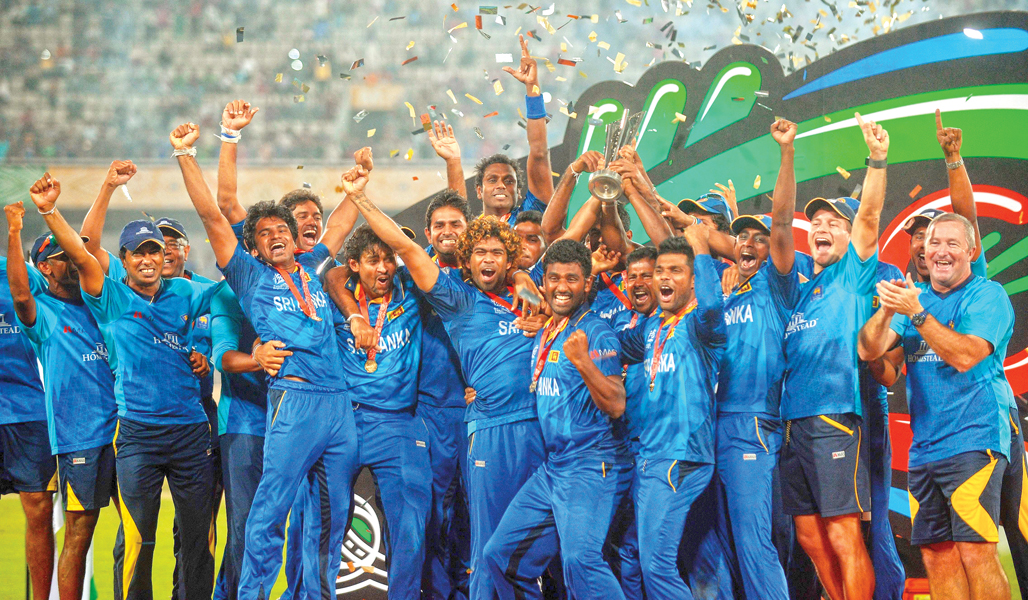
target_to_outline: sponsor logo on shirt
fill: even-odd
[[[602,349],[600,350],[591,350],[589,353],[590,358],[594,360],[618,357],[618,353],[613,349]]]
[[[98,360],[108,361],[109,357],[108,350],[105,343],[96,343],[95,351],[82,355],[82,362],[90,362]]]
[[[744,453],[743,456],[743,460],[746,461],[755,461],[757,457],[755,453]]]
[[[790,335],[799,331],[816,327],[818,319],[814,319],[808,322],[804,317],[804,313],[800,312],[796,312],[792,317],[786,329],[785,338],[787,339]]]
[[[424,441],[420,440],[416,440],[416,446],[420,448],[427,448],[427,443]]]
[[[72,464],[75,465],[82,465],[86,464],[86,458],[84,457],[73,457],[72,460]]]
[[[918,350],[906,356],[906,362],[910,363],[931,362],[942,362],[942,360],[929,346],[926,341],[921,340]]]
[[[748,282],[735,292],[736,295],[740,295],[744,293],[752,291],[752,287],[750,283]]]
[[[732,307],[725,311],[724,315],[726,326],[729,326],[749,322],[753,322],[752,306],[748,304],[746,305],[736,306]]]
[[[832,460],[845,458],[845,451],[836,451],[832,453],[832,457],[834,459]]]
[[[556,380],[549,377],[541,377],[538,382],[537,394],[549,396],[561,396],[560,391]]]
[[[153,339],[153,344],[164,344],[176,351],[185,351],[188,349],[181,342],[177,334],[173,332],[165,332],[161,338],[154,336]]]
[[[209,316],[205,315],[198,318],[194,326],[199,329],[209,329],[209,322],[210,324]]]
[[[0,334],[16,334],[20,333],[20,327],[14,326],[7,322],[5,318],[5,313],[0,313]]]

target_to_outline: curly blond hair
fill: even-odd
[[[457,241],[457,258],[465,276],[469,275],[467,268],[474,247],[483,240],[489,238],[495,238],[501,241],[506,249],[508,264],[516,264],[521,255],[522,247],[521,237],[505,222],[493,216],[483,216],[474,219],[460,236]]]

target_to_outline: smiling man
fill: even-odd
[[[920,546],[933,596],[1009,600],[1010,589],[997,555],[1001,487],[1010,449],[1009,408],[1013,395],[1002,368],[1014,321],[1013,308],[1001,285],[974,274],[970,266],[976,250],[973,224],[959,215],[945,214],[935,218],[928,229],[925,250],[931,283],[892,281],[877,284],[883,308],[860,330],[860,357],[871,361],[901,343],[906,357],[908,395],[913,436],[909,459],[909,487],[912,521],[911,543]]]

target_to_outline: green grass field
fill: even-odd
[[[0,600],[22,600],[26,597],[24,545],[24,517],[17,497],[13,495],[0,497]],[[95,581],[100,600],[112,599],[113,560],[112,551],[119,521],[118,516],[112,507],[102,510],[94,540],[94,559]],[[173,561],[171,538],[174,510],[170,495],[165,491],[162,500],[154,559],[153,577],[154,597],[158,599],[170,598]],[[223,505],[218,520],[218,545],[215,564],[220,566],[226,525]],[[1008,579],[1014,583],[1013,567],[1004,542],[1001,547],[1001,557]],[[271,596],[276,599],[285,589],[285,577],[281,573]],[[1012,587],[1012,600],[1020,600],[1021,596],[1015,583]],[[58,532],[58,546],[64,536]]]
[[[0,600],[22,600],[26,598],[24,542],[24,516],[17,495],[5,495],[0,500]],[[160,600],[170,598],[174,559],[172,551],[172,528],[174,516],[174,506],[167,488],[162,499],[154,558],[153,575],[154,598]],[[108,507],[101,512],[94,539],[94,562],[95,582],[100,600],[112,599],[113,563],[112,551],[120,519],[113,507]],[[218,520],[218,545],[216,553],[216,566],[220,566],[226,532],[226,525],[223,505]],[[285,577],[281,574],[271,596],[276,599],[285,589]],[[57,534],[58,548],[63,541],[63,532]]]

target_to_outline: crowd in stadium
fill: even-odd
[[[1018,519],[1025,474],[1016,405],[1002,367],[1015,318],[1003,287],[988,280],[960,130],[935,123],[954,210],[917,212],[902,227],[910,237],[910,272],[878,261],[879,220],[886,194],[889,134],[880,124],[854,115],[869,156],[860,198],[796,200],[795,124],[778,118],[769,130],[781,153],[771,215],[739,215],[731,186],[675,204],[660,197],[630,143],[608,165],[597,151],[578,156],[553,183],[537,64],[523,38],[520,63],[507,70],[511,87],[524,85],[528,167],[501,153],[477,161],[474,183],[484,214],[469,213],[460,147],[450,126],[437,120],[426,135],[445,166],[449,188],[433,197],[425,214],[426,249],[378,208],[369,183],[376,178],[371,148],[361,148],[339,180],[346,197],[329,212],[308,188],[245,207],[236,194],[236,162],[254,123],[273,116],[244,100],[230,101],[220,114],[217,190],[209,189],[195,154],[202,127],[190,122],[175,126],[168,139],[203,233],[167,217],[129,222],[110,252],[100,244],[111,195],[137,172],[132,160],[114,160],[81,227],[75,228],[60,214],[61,181],[48,173],[30,187],[32,206],[6,205],[9,240],[0,292],[2,491],[19,492],[28,520],[26,551],[36,600],[45,599],[53,572],[52,491],[60,488],[68,526],[56,571],[61,598],[81,598],[84,563],[100,509],[114,502],[121,518],[114,583],[118,598],[152,598],[151,570],[162,487],[166,481],[175,503],[176,598],[267,598],[285,560],[291,598],[333,597],[358,472],[371,469],[387,527],[390,598],[690,598],[700,589],[730,598],[899,598],[905,578],[888,518],[891,469],[886,390],[905,368],[913,436],[908,484],[913,518],[912,543],[920,547],[934,598],[1009,599],[1011,590],[996,553],[1001,523],[1016,557],[1028,558]],[[575,183],[602,167],[621,175],[622,201],[592,198],[569,216]],[[216,283],[185,269],[191,240],[208,238],[224,278]],[[223,563],[215,568],[213,525],[223,495],[229,526]],[[810,219],[809,255],[795,250],[793,215],[798,208]],[[26,219],[42,219],[50,231],[34,240],[26,262],[21,231]],[[626,203],[633,207],[649,242],[633,243]],[[1015,559],[1019,586],[1028,582],[1028,563]],[[213,370],[222,373],[221,398],[213,398]]]

